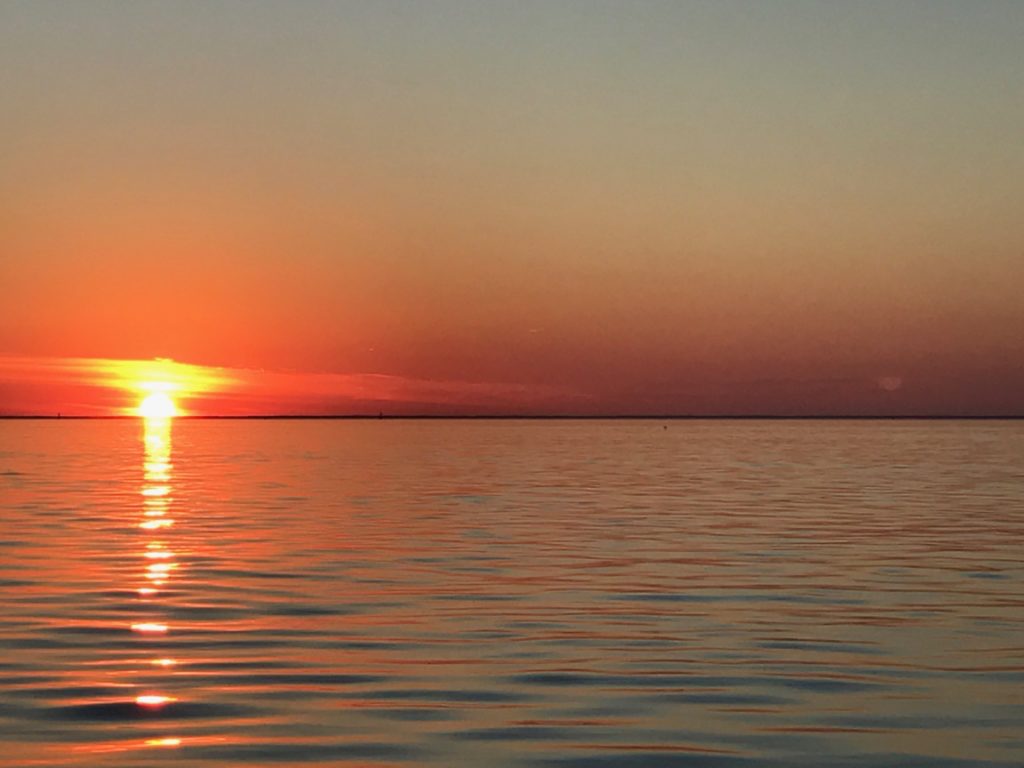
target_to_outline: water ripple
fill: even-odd
[[[257,764],[544,768],[811,768],[1019,768],[1024,750],[1024,561],[1024,427],[1019,423],[685,422],[666,430],[651,422],[180,422],[170,423],[70,422],[50,431],[30,423],[0,422],[5,450],[0,453],[0,734],[11,765],[140,766],[168,760],[198,766]]]

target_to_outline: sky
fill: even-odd
[[[140,390],[122,376],[155,360],[178,362],[181,410],[197,414],[302,413],[805,415],[1024,415],[1024,3],[1011,0],[570,2],[61,2],[4,0],[0,10],[0,414],[114,414],[133,407]]]

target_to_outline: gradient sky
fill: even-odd
[[[227,385],[194,412],[420,412],[1024,414],[1024,3],[1016,1],[751,2],[57,2],[4,0],[0,19],[0,413],[104,412],[126,404],[79,372],[115,361],[166,358],[227,371]]]

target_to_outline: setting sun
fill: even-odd
[[[137,409],[138,415],[148,419],[163,419],[173,417],[177,415],[177,408],[174,401],[169,395],[164,392],[155,392],[142,399]]]

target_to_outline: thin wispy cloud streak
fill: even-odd
[[[386,409],[390,414],[504,413],[513,410],[542,413],[569,402],[584,406],[593,399],[586,394],[572,389],[507,382],[444,380],[407,377],[377,373],[343,373],[282,371],[195,365],[165,359],[145,360],[121,360],[101,358],[60,358],[0,357],[0,394],[4,395],[1,415],[43,415],[38,406],[41,392],[64,415],[124,415],[132,413],[139,393],[156,387],[174,392],[185,414],[204,415],[372,415]]]

